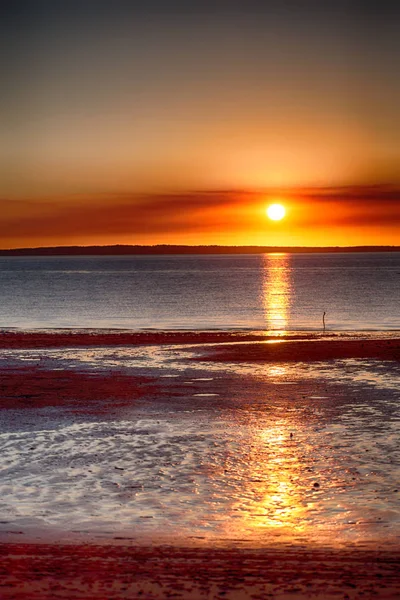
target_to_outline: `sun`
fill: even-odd
[[[277,221],[283,219],[286,213],[285,207],[281,204],[272,204],[267,207],[266,212],[267,216],[272,220]]]

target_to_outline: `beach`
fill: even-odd
[[[267,335],[261,332],[145,332],[74,330],[52,331],[8,331],[0,333],[0,391],[2,456],[0,546],[1,598],[268,598],[395,598],[399,596],[400,529],[399,454],[400,340],[395,333],[303,333]]]
[[[191,600],[209,598],[225,598],[236,600],[271,598],[288,599],[373,598],[398,599],[399,586],[398,573],[400,554],[391,552],[350,550],[343,551],[291,548],[246,550],[233,548],[223,549],[164,546],[144,547],[76,545],[17,544],[1,545],[0,572],[2,577],[1,592],[3,598],[23,599],[30,598],[50,599],[55,598],[115,599],[126,598],[187,598]]]

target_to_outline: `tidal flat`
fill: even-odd
[[[0,335],[0,444],[1,448],[0,519],[2,598],[41,598],[66,597],[89,598],[145,597],[224,598],[294,598],[363,597],[396,598],[400,591],[397,573],[400,561],[400,341],[394,333],[266,336],[251,334],[183,332],[110,333],[56,331],[37,333],[6,332]]]

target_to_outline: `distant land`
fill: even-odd
[[[176,255],[199,254],[205,255],[218,254],[258,254],[279,252],[284,253],[339,253],[344,252],[349,253],[372,252],[400,252],[400,246],[374,246],[324,247],[290,247],[258,246],[230,246],[208,245],[199,246],[179,245],[155,245],[151,246],[137,245],[106,245],[104,246],[66,246],[10,249],[0,250],[0,256],[64,256],[93,255],[97,256],[116,255]]]

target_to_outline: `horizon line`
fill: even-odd
[[[235,245],[201,244],[197,245],[183,244],[156,244],[152,245],[136,244],[119,244],[101,245],[93,244],[91,245],[70,245],[6,248],[0,249],[0,255],[62,255],[93,254],[105,255],[107,250],[113,254],[127,255],[142,254],[179,254],[202,253],[210,254],[214,251],[221,254],[239,253],[241,252],[251,254],[274,252],[298,253],[303,252],[347,252],[400,251],[400,246],[390,245],[375,245],[337,246],[285,246]]]

